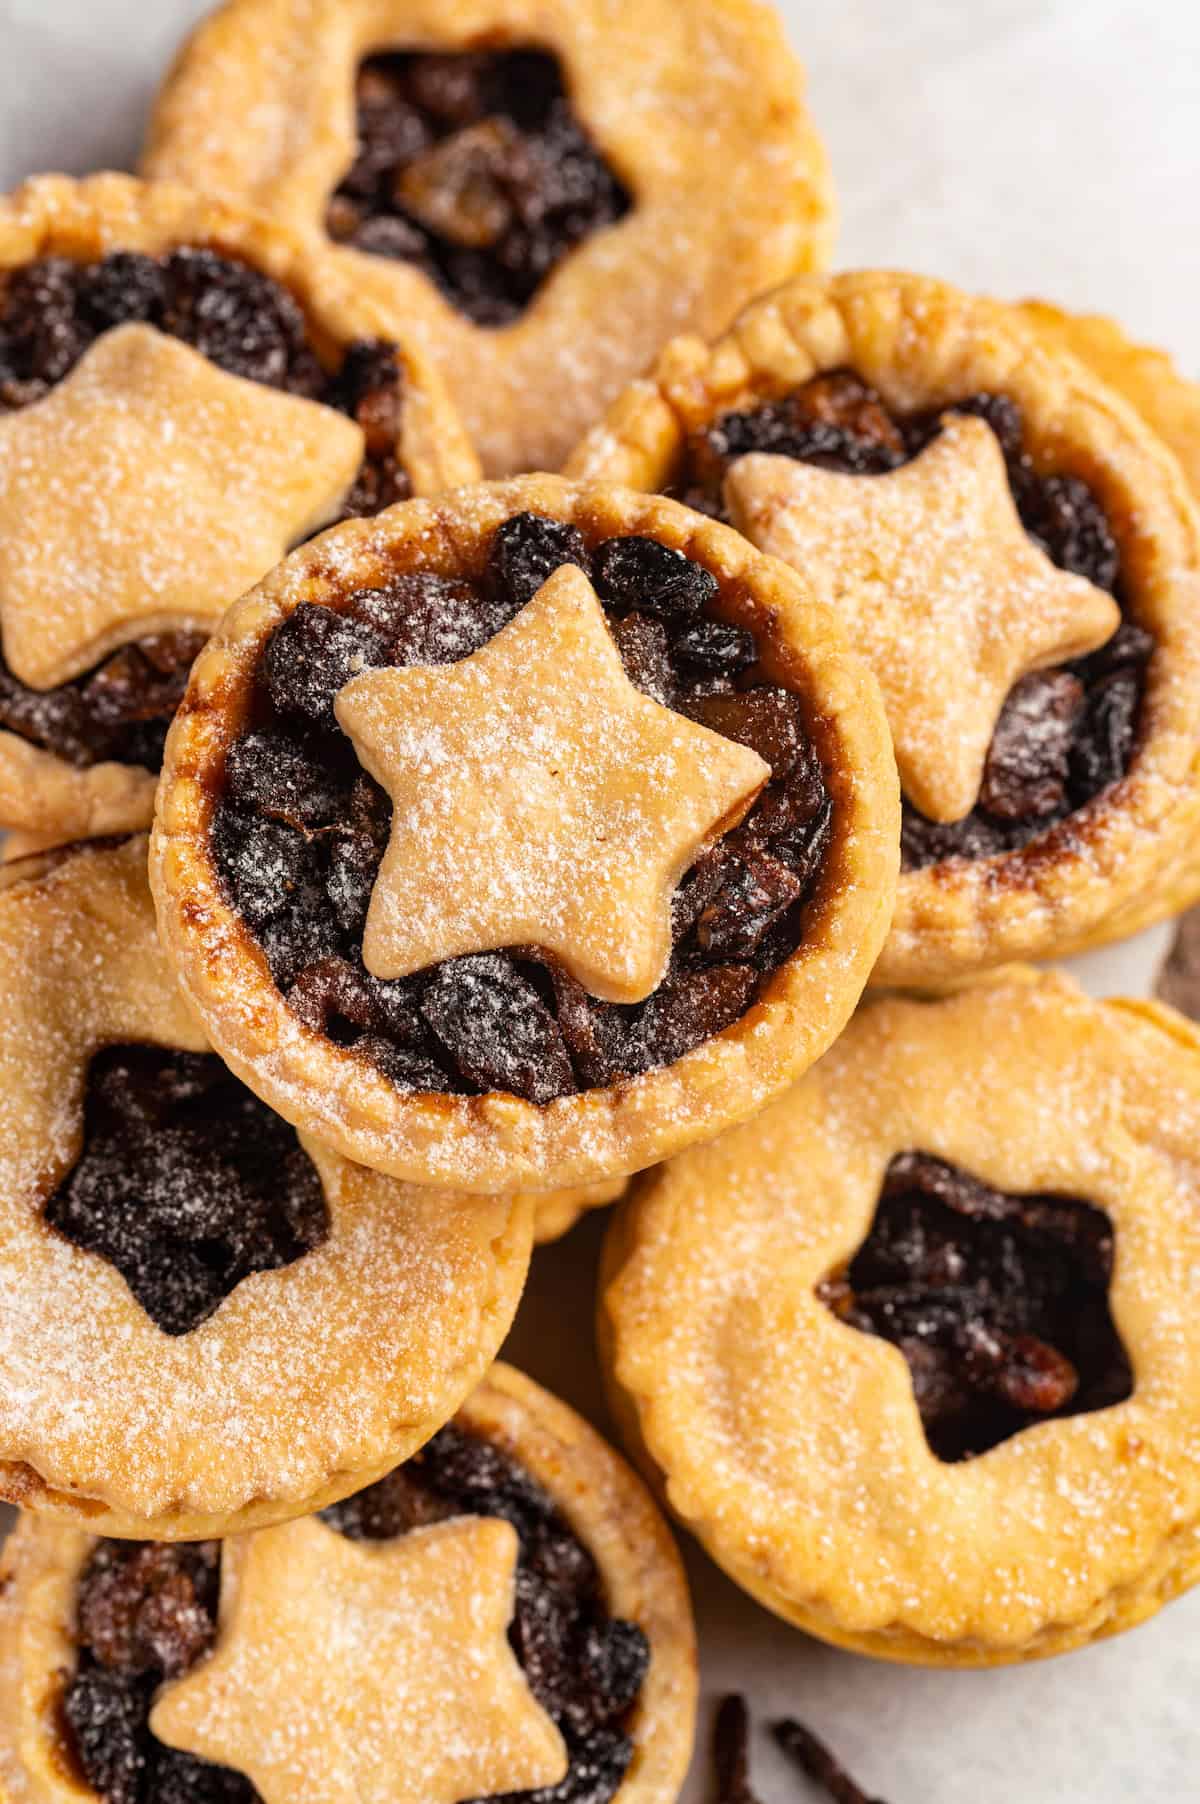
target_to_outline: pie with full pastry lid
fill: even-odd
[[[896,776],[875,682],[801,580],[726,529],[668,501],[538,476],[403,505],[374,522],[348,522],[300,551],[233,609],[198,664],[169,744],[150,865],[168,954],[216,1046],[264,1100],[356,1160],[413,1181],[483,1190],[569,1188],[623,1175],[754,1112],[825,1048],[850,1014],[887,927],[897,850]]]
[[[103,1534],[181,1540],[226,1533],[301,1514],[362,1486],[417,1448],[447,1420],[494,1356],[511,1323],[524,1282],[533,1234],[529,1201],[428,1194],[370,1173],[293,1130],[240,1084],[213,1053],[175,986],[157,938],[142,836],[81,844],[7,866],[0,873],[0,958],[6,1007],[1,1039],[0,1209],[4,1216],[0,1496]]]
[[[0,203],[0,823],[59,840],[149,826],[165,731],[197,650],[224,609],[304,536],[340,517],[372,512],[398,499],[475,479],[479,469],[439,378],[407,342],[394,342],[330,271],[316,276],[286,233],[231,206],[197,198],[176,187],[103,174],[80,182],[57,176],[35,178]]]
[[[1061,954],[1128,934],[1190,900],[1197,806],[1196,751],[1200,707],[1200,523],[1177,461],[1120,397],[1014,310],[920,277],[870,272],[800,280],[750,307],[727,336],[711,347],[683,338],[666,350],[653,377],[632,386],[568,461],[569,475],[667,491],[723,518],[824,586],[883,681],[905,792],[902,870],[895,921],[875,981],[935,985],[1018,956]]]
[[[424,1451],[364,1492],[318,1516],[225,1541],[173,1546],[107,1542],[79,1528],[26,1517],[5,1549],[0,1588],[0,1798],[47,1804],[280,1804],[338,1797],[386,1796],[390,1804],[447,1804],[502,1795],[510,1804],[551,1796],[597,1804],[673,1804],[691,1756],[697,1685],[695,1639],[683,1570],[664,1523],[635,1475],[575,1413],[510,1367],[497,1366]]]
[[[1200,1330],[1197,1326],[1200,1041],[1185,1019],[1151,1003],[1091,1001],[1066,977],[1015,966],[944,1001],[882,999],[864,1008],[828,1055],[760,1119],[648,1176],[617,1218],[606,1253],[600,1313],[607,1370],[627,1434],[677,1513],[737,1581],[770,1608],[827,1641],[885,1658],[941,1665],[989,1665],[1062,1652],[1142,1621],[1200,1576]]]
[[[634,9],[588,0],[231,0],[204,22],[183,50],[157,103],[143,169],[258,207],[286,225],[444,369],[490,476],[558,466],[579,433],[675,331],[720,332],[753,295],[828,260],[832,204],[825,153],[804,109],[802,76],[774,11],[755,0],[644,0]]]

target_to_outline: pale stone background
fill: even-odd
[[[1037,293],[1121,315],[1138,334],[1168,347],[1199,375],[1200,234],[1196,198],[1200,143],[1200,8],[1191,0],[868,0],[824,6],[784,0],[796,44],[810,66],[812,104],[831,147],[842,201],[841,262],[906,265],[1008,295]],[[690,1549],[703,1644],[706,1701],[732,1686],[747,1690],[762,1717],[793,1710],[828,1734],[871,1789],[895,1804],[1121,1804],[1200,1797],[1200,1595],[1123,1640],[1035,1669],[961,1676],[892,1669],[825,1650],[762,1613]],[[196,0],[0,0],[0,173],[5,185],[40,169],[129,165],[158,74],[184,27],[204,9]],[[603,1421],[597,1374],[586,1333],[600,1224],[592,1222],[540,1258],[513,1342],[512,1355]],[[1157,932],[1078,967],[1097,993],[1148,987],[1167,936]],[[760,1738],[755,1779],[763,1804],[783,1804],[809,1795]],[[700,1753],[687,1804],[709,1797],[707,1757]]]

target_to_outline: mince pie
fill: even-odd
[[[203,639],[228,605],[269,570],[292,545],[338,518],[374,513],[398,499],[471,480],[478,468],[437,377],[348,298],[333,271],[314,277],[291,242],[266,223],[171,188],[108,174],[77,183],[58,176],[34,179],[0,205],[0,823],[57,840],[148,826],[165,733]]]
[[[145,874],[146,836],[78,845],[6,866],[0,876],[0,1096],[0,1207],[3,1211],[0,1431],[0,1497],[106,1533],[177,1540],[275,1522],[341,1497],[418,1449],[451,1415],[507,1334],[524,1283],[533,1234],[530,1200],[451,1196],[401,1186],[346,1161],[278,1118],[215,1057],[175,987],[158,941]]]
[[[828,1055],[756,1121],[650,1175],[616,1219],[606,1254],[600,1328],[614,1395],[631,1440],[683,1519],[738,1582],[780,1615],[831,1642],[885,1658],[941,1665],[990,1665],[1060,1652],[1140,1622],[1200,1577],[1200,1035],[1167,1008],[1143,1002],[1093,1002],[1067,977],[1014,966],[941,1002],[884,998],[863,1009]]]
[[[490,475],[556,468],[580,432],[676,330],[721,331],[748,299],[791,275],[823,266],[831,237],[831,192],[824,151],[803,106],[801,74],[776,17],[756,0],[643,0],[628,8],[598,0],[493,0],[467,6],[441,0],[227,0],[186,45],[158,102],[143,169],[254,205],[304,237],[312,252],[445,370]]]
[[[297,552],[232,611],[197,665],[168,747],[151,866],[168,953],[221,1054],[270,1105],[359,1162],[417,1182],[485,1190],[571,1186],[619,1177],[753,1112],[819,1055],[852,1009],[887,928],[899,840],[895,769],[875,683],[802,581],[724,527],[663,500],[537,476],[401,506],[377,522],[351,522]]]
[[[522,1804],[673,1804],[690,1756],[697,1690],[694,1637],[683,1570],[662,1520],[635,1477],[575,1414],[513,1370],[498,1366],[427,1448],[363,1492],[317,1516],[229,1540],[170,1545],[102,1540],[79,1529],[26,1519],[5,1554],[0,1603],[0,1792],[44,1804],[312,1804],[333,1798],[387,1799],[389,1804],[448,1804],[492,1798]]]
[[[761,550],[782,557],[824,589],[883,684],[904,789],[903,858],[896,919],[876,976],[881,983],[937,984],[1020,955],[1056,955],[1121,936],[1178,907],[1199,889],[1189,848],[1200,826],[1200,523],[1176,463],[1153,433],[1075,360],[1031,333],[1020,311],[965,296],[941,283],[900,275],[863,273],[797,282],[753,306],[714,348],[683,338],[666,350],[653,380],[634,385],[569,460],[570,475],[665,491],[739,527]]]

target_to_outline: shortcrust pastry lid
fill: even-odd
[[[204,1324],[179,1338],[161,1333],[108,1261],[80,1250],[45,1226],[39,1210],[79,1154],[86,1064],[100,1047],[132,1040],[204,1052],[206,1040],[175,986],[158,943],[144,874],[146,840],[70,848],[5,867],[0,881],[0,962],[7,1013],[0,1039],[0,1212],[4,1219],[0,1353],[7,1376],[0,1404],[0,1490],[9,1500],[121,1535],[188,1540],[298,1514],[357,1488],[413,1452],[448,1418],[492,1356],[510,1323],[524,1281],[533,1229],[528,1200],[473,1199],[401,1189],[303,1138],[325,1193],[331,1225],[325,1242],[286,1268],[247,1277]]]
[[[754,1112],[828,1045],[852,1008],[887,925],[898,850],[896,777],[877,686],[824,607],[782,566],[753,552],[738,535],[669,502],[605,487],[579,488],[550,477],[532,477],[396,507],[378,521],[350,522],[296,553],[232,610],[199,661],[169,740],[151,861],[161,928],[172,964],[226,1061],[285,1118],[305,1124],[349,1157],[418,1182],[480,1190],[574,1186],[630,1172]],[[802,942],[742,1020],[674,1063],[621,1084],[565,1097],[542,1108],[502,1093],[469,1097],[399,1092],[375,1071],[303,1026],[283,1001],[249,932],[223,898],[210,850],[210,833],[227,747],[242,729],[262,645],[276,626],[302,602],[326,604],[399,568],[426,568],[447,576],[477,567],[495,526],[524,510],[575,523],[601,537],[644,532],[697,559],[722,581],[729,615],[758,632],[770,674],[802,695],[834,802],[833,837]]]
[[[652,1657],[629,1727],[635,1755],[614,1804],[671,1804],[683,1782],[692,1750],[698,1683],[695,1637],[683,1567],[665,1524],[640,1482],[605,1442],[573,1411],[510,1367],[497,1364],[455,1416],[459,1427],[495,1442],[549,1491],[598,1565],[610,1614],[635,1622],[647,1636]],[[58,1711],[64,1679],[75,1665],[75,1593],[96,1541],[81,1529],[26,1515],[5,1547],[0,1573],[0,1795],[31,1804],[81,1804],[81,1789],[62,1762]]]
[[[1152,1005],[1091,1002],[1068,978],[1015,969],[941,1003],[883,999],[862,1012],[824,1060],[753,1125],[667,1164],[620,1212],[610,1240],[600,1313],[611,1378],[629,1434],[679,1514],[739,1582],[779,1613],[827,1639],[886,1657],[947,1664],[987,1664],[1059,1652],[1143,1619],[1200,1572],[1200,1330],[1195,1303],[1200,1181],[1194,1157],[1200,1120],[1200,1039],[1184,1020]],[[1135,1373],[1134,1395],[1115,1408],[1038,1424],[965,1464],[941,1464],[928,1449],[903,1354],[882,1340],[843,1325],[816,1295],[816,1286],[863,1242],[890,1157],[915,1146],[1010,1191],[1083,1195],[1109,1212],[1117,1239],[1111,1307]]]
[[[126,325],[104,334],[44,400],[0,419],[0,610],[6,662],[23,684],[44,689],[68,682],[135,635],[211,622],[222,598],[243,591],[309,532],[329,522],[361,464],[366,444],[360,427],[323,406],[225,373],[196,351],[145,325]],[[71,543],[95,548],[84,564],[62,555]],[[147,545],[161,547],[148,582]]]
[[[664,976],[670,953],[670,895],[703,846],[746,808],[771,775],[769,766],[753,751],[697,724],[641,692],[627,675],[594,588],[581,570],[564,564],[517,615],[479,651],[451,666],[392,668],[360,674],[341,691],[334,709],[364,768],[389,792],[393,805],[391,837],[371,899],[363,940],[365,967],[382,980],[403,977],[463,953],[542,943],[590,993],[614,1002],[636,1003],[651,994]],[[507,858],[508,848],[529,841],[545,848],[539,859]],[[491,882],[479,884],[480,869],[492,869]]]
[[[162,1687],[150,1718],[151,1733],[167,1745],[246,1775],[267,1804],[285,1804],[307,1790],[330,1797],[390,1797],[398,1804],[456,1804],[459,1799],[555,1786],[567,1775],[567,1752],[559,1731],[535,1699],[509,1642],[518,1549],[517,1531],[506,1521],[466,1517],[421,1529],[374,1547],[354,1542],[314,1516],[229,1541],[222,1555],[220,1619],[216,1647],[189,1674]]]
[[[753,454],[737,460],[725,482],[734,524],[764,551],[818,577],[881,680],[904,792],[933,820],[956,821],[968,814],[979,795],[987,754],[1006,696],[1022,676],[1095,650],[1119,627],[1120,613],[1113,599],[1082,578],[1062,571],[1030,539],[1017,514],[998,441],[982,419],[949,418],[942,432],[914,460],[890,474],[867,478],[827,471],[784,456]]]
[[[823,266],[830,250],[832,197],[825,153],[803,107],[801,75],[773,10],[756,0],[643,0],[634,10],[583,0],[351,0],[231,0],[203,23],[183,50],[159,98],[143,162],[143,170],[258,205],[308,240],[320,265],[333,265],[444,368],[490,474],[557,466],[577,435],[629,378],[646,366],[672,331],[720,332],[744,302],[794,273]],[[387,48],[451,51],[479,48],[534,45],[560,56],[576,113],[634,199],[628,215],[572,252],[517,323],[481,329],[462,317],[415,267],[331,245],[324,232],[326,202],[354,157],[353,81],[361,58]]]
[[[0,201],[0,270],[57,255],[88,263],[126,249],[160,256],[181,245],[202,244],[243,259],[293,293],[311,322],[316,341],[327,347],[346,346],[359,336],[388,336],[371,307],[346,289],[332,270],[317,272],[307,265],[295,241],[275,225],[232,205],[200,197],[172,184],[144,182],[113,173],[76,180],[57,175],[37,176]],[[152,817],[155,776],[142,768],[107,761],[83,770],[12,733],[0,732],[0,820],[28,832],[71,838],[145,828]],[[398,338],[404,381],[400,458],[418,494],[476,480],[479,466],[439,376],[402,331]],[[221,415],[212,422],[217,438],[232,425],[229,395],[274,417],[326,421],[347,462],[350,435],[360,442],[359,429],[323,408],[232,378],[205,363],[204,387],[215,382],[224,400]],[[151,584],[142,586],[143,621],[127,610],[124,632],[114,618],[100,652],[124,640],[167,627],[208,626],[221,615],[238,585],[194,590],[185,609],[164,609]],[[170,493],[157,457],[153,472],[135,469],[135,428],[129,423],[127,446],[131,456],[121,478],[138,488],[141,507],[151,506],[154,488],[161,488],[156,542],[186,525],[198,499],[193,460],[185,459],[176,468],[176,482],[186,493]],[[44,400],[0,423],[18,446],[46,433],[39,422],[62,412],[61,392],[84,373],[79,369]],[[93,508],[78,520],[71,498],[55,510],[55,526],[68,536],[58,555],[68,574],[80,566],[74,540],[89,541],[97,529]],[[156,353],[193,381],[198,380],[186,346],[167,340]],[[70,675],[83,668],[77,634],[59,662]],[[89,473],[83,444],[74,448],[89,484],[102,480],[99,454]],[[92,352],[111,362],[111,339],[129,337],[118,332],[97,341]],[[206,472],[230,450],[214,440],[204,461]],[[296,515],[299,532],[323,518],[319,507]],[[105,519],[113,517],[111,473],[105,475]],[[115,568],[125,558],[117,522],[117,542],[108,549]],[[143,559],[147,519],[137,518],[138,554]],[[298,493],[310,481],[306,473],[292,470]],[[40,559],[53,548],[42,542]]]
[[[901,875],[894,924],[873,981],[934,986],[1019,956],[1057,956],[1122,936],[1185,905],[1200,889],[1192,847],[1200,814],[1200,521],[1176,460],[1131,408],[1076,360],[1038,339],[1018,309],[967,295],[942,282],[898,272],[868,271],[799,279],[748,307],[729,332],[711,345],[685,337],[668,346],[651,376],[632,384],[569,458],[565,472],[576,481],[616,481],[652,491],[669,485],[687,437],[722,413],[785,394],[821,371],[851,366],[899,413],[929,411],[980,391],[1007,393],[1021,408],[1035,465],[1081,478],[1095,490],[1117,535],[1135,618],[1156,639],[1133,761],[1125,778],[1022,850],[999,858],[948,862]]]

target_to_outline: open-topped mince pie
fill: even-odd
[[[797,282],[758,303],[712,348],[684,338],[667,349],[653,378],[633,385],[569,460],[570,475],[666,491],[735,526],[822,586],[882,681],[905,794],[902,871],[896,919],[876,976],[881,983],[935,983],[1020,955],[1056,955],[1123,935],[1183,905],[1199,888],[1190,851],[1200,815],[1200,522],[1176,461],[1142,421],[1020,313],[914,276],[862,273]]]
[[[626,8],[595,0],[228,0],[193,35],[168,79],[153,120],[143,169],[258,207],[303,236],[313,252],[443,368],[491,475],[557,467],[579,433],[675,331],[719,332],[751,297],[793,274],[823,266],[829,249],[831,200],[825,153],[803,107],[802,76],[774,13],[754,0],[643,0]]]
[[[41,1804],[320,1804],[331,1798],[386,1798],[389,1804],[450,1804],[494,1798],[508,1804],[674,1804],[691,1754],[696,1695],[695,1643],[683,1571],[663,1521],[631,1472],[573,1412],[510,1368],[496,1367],[450,1424],[418,1455],[360,1494],[318,1516],[227,1541],[168,1546],[103,1540],[78,1529],[26,1519],[5,1551],[0,1598],[0,1792]]]
[[[172,188],[108,174],[81,182],[39,177],[0,202],[0,823],[60,839],[148,826],[165,733],[195,656],[216,619],[294,544],[334,519],[373,513],[399,499],[473,479],[479,469],[439,380],[407,343],[394,343],[330,271],[314,277],[289,239],[260,220]]]
[[[157,938],[145,872],[146,836],[81,844],[7,866],[0,875],[0,1214],[0,1284],[6,1302],[0,1322],[0,1496],[103,1533],[177,1540],[226,1533],[297,1515],[345,1495],[418,1449],[450,1416],[493,1358],[513,1319],[533,1241],[530,1201],[451,1196],[403,1186],[351,1164],[274,1116],[214,1055],[175,987]]]
[[[376,522],[350,522],[296,553],[233,610],[198,663],[168,746],[151,865],[168,953],[222,1055],[272,1106],[363,1163],[420,1182],[484,1189],[572,1186],[625,1174],[751,1113],[823,1051],[852,1009],[887,928],[898,851],[896,778],[876,684],[802,581],[728,530],[670,502],[538,476],[403,505]]]
[[[1057,1653],[1138,1623],[1200,1577],[1200,1039],[1184,1019],[1153,1003],[1091,1001],[1067,978],[1016,966],[945,1001],[879,1000],[859,1013],[833,1050],[758,1120],[645,1178],[613,1226],[602,1289],[601,1332],[610,1380],[631,1443],[667,1489],[674,1509],[739,1583],[777,1613],[827,1640],[884,1658],[943,1665],[987,1665]]]

